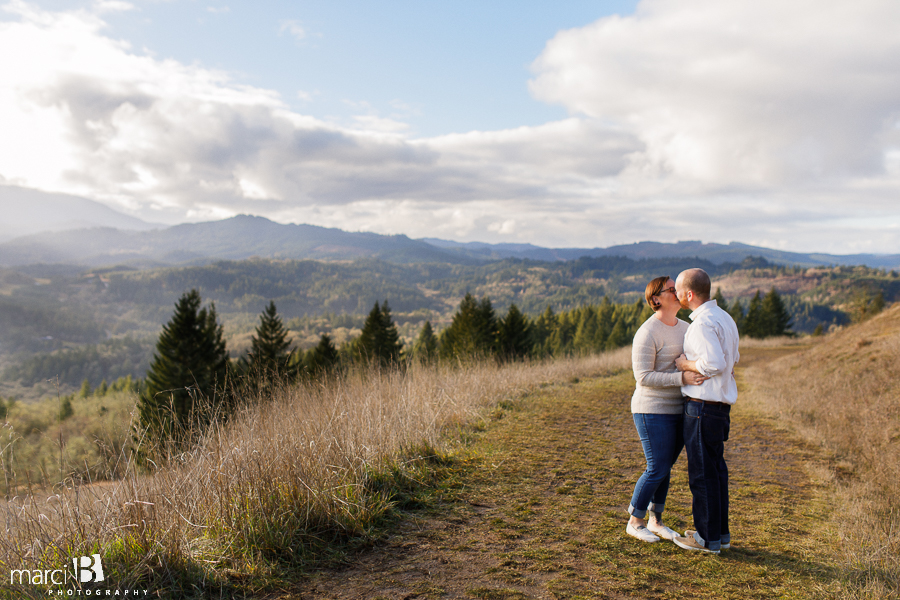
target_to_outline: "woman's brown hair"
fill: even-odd
[[[656,312],[661,306],[657,300],[653,298],[661,293],[670,277],[666,276],[658,277],[650,281],[647,285],[645,292],[645,298],[649,306]]]

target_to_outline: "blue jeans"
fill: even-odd
[[[729,500],[728,495],[728,471],[724,456],[724,442],[728,440],[730,429],[730,405],[722,403],[686,401],[684,412],[684,440],[688,463],[689,484],[693,498],[692,504],[694,525],[701,542],[711,550],[719,550],[722,543],[730,543],[730,533],[728,523]]]
[[[663,512],[669,486],[671,468],[676,461],[684,445],[683,436],[683,414],[649,414],[637,413],[632,415],[643,447],[647,464],[646,469],[637,481],[628,511],[632,516],[644,519],[649,509],[659,516]]]

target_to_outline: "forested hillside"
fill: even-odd
[[[139,378],[145,373],[159,329],[171,314],[175,301],[187,290],[197,288],[205,300],[215,303],[233,358],[247,351],[258,314],[272,300],[291,331],[293,345],[308,350],[327,332],[338,346],[359,335],[364,317],[375,302],[389,300],[402,342],[409,348],[427,320],[438,333],[448,326],[461,299],[469,292],[475,298],[487,297],[500,315],[513,304],[534,320],[549,307],[554,314],[609,302],[631,306],[641,299],[647,281],[661,275],[674,276],[685,267],[700,266],[709,272],[728,306],[747,312],[755,294],[777,290],[791,318],[790,329],[801,334],[824,330],[863,318],[877,308],[900,298],[900,278],[897,273],[863,267],[804,268],[775,266],[760,258],[747,258],[740,264],[715,264],[694,258],[648,259],[636,260],[620,257],[603,257],[554,262],[508,259],[482,265],[439,263],[397,264],[371,259],[342,262],[302,260],[266,260],[224,261],[204,266],[142,270],[124,268],[81,271],[63,266],[42,265],[0,271],[0,396],[32,399],[54,393],[57,375],[66,394],[86,379],[94,386],[129,375]],[[566,353],[567,343],[556,343]]]

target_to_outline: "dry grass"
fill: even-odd
[[[324,558],[347,544],[365,542],[384,518],[390,515],[399,488],[414,486],[428,469],[418,469],[424,463],[441,463],[454,449],[455,435],[492,405],[516,398],[546,383],[565,381],[629,368],[631,351],[627,348],[607,355],[534,364],[472,364],[455,367],[412,367],[404,372],[358,372],[321,384],[280,389],[273,397],[253,401],[225,426],[214,426],[193,451],[173,456],[152,475],[140,475],[130,468],[126,477],[112,484],[65,489],[41,497],[34,494],[14,498],[2,508],[7,530],[0,543],[0,574],[8,569],[63,569],[73,556],[101,553],[107,573],[106,587],[153,589],[179,596],[204,594],[214,589],[270,584],[285,564],[301,567]],[[47,594],[46,586],[15,589],[15,593]]]
[[[827,450],[831,460],[829,472],[821,474],[833,483],[839,526],[836,534],[843,544],[845,571],[843,597],[858,598],[900,597],[900,515],[895,507],[895,499],[900,496],[900,384],[896,378],[900,368],[900,307],[899,303],[866,322],[827,336],[814,346],[771,363],[747,367],[746,374],[750,387],[746,399],[781,417],[784,423]]]

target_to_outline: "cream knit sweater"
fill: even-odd
[[[631,404],[631,413],[670,414],[680,414],[683,409],[682,384],[681,373],[675,368],[675,359],[682,354],[684,336],[689,324],[679,319],[675,326],[668,326],[653,315],[639,329],[634,338],[632,352],[632,361],[636,387]]]

